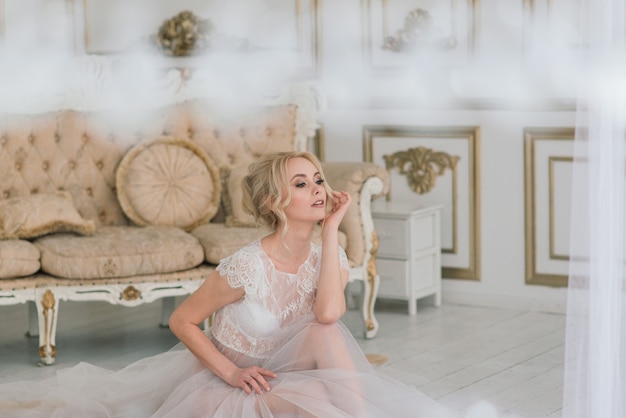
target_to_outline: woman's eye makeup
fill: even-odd
[[[295,187],[300,188],[304,187],[308,184],[305,182],[298,182],[294,184]],[[315,184],[320,185],[324,183],[325,181],[325,180],[320,178],[315,180],[314,179]]]

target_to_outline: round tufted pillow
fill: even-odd
[[[219,171],[209,156],[201,149],[189,140],[170,137],[161,137],[153,140],[141,142],[130,150],[122,159],[117,169],[116,178],[117,197],[124,212],[130,220],[139,225],[174,226],[189,230],[210,220],[216,213],[219,207],[221,187]]]

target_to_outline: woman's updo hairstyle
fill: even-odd
[[[287,170],[287,163],[294,158],[304,158],[311,162],[319,173],[324,178],[320,162],[315,155],[308,152],[282,152],[263,155],[248,166],[248,173],[242,181],[243,193],[243,208],[254,217],[257,222],[276,230],[280,223],[288,223],[283,209],[288,206],[291,201],[291,194]],[[324,187],[328,196],[332,196],[332,189],[324,182]],[[328,212],[333,206],[332,198],[326,198]]]

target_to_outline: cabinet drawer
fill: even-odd
[[[377,266],[377,270],[380,277],[380,282],[378,295],[382,297],[399,298],[405,298],[408,296],[407,289],[407,281],[409,265],[407,261],[383,259],[378,258],[376,262]]]
[[[378,255],[400,258],[407,258],[408,238],[408,224],[405,220],[385,219],[375,219],[374,222],[376,231],[378,235],[379,244]]]
[[[419,292],[421,290],[427,289],[435,285],[441,274],[441,268],[437,262],[437,256],[434,254],[416,258],[414,261],[413,282],[415,291]]]
[[[414,233],[413,240],[413,250],[418,251],[433,247],[435,244],[435,216],[431,215],[415,219],[413,219],[413,229]]]

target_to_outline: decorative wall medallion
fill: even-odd
[[[191,55],[207,48],[210,43],[214,28],[212,22],[208,19],[201,19],[190,11],[182,11],[175,16],[163,22],[159,29],[157,34],[152,36],[151,40],[164,54],[179,57]]]
[[[400,173],[406,176],[410,189],[419,194],[423,194],[432,190],[435,186],[437,175],[442,175],[446,168],[454,170],[459,157],[450,155],[444,152],[436,152],[431,149],[423,147],[416,147],[401,151],[396,152],[390,155],[383,155],[386,165],[387,170],[397,168]]]
[[[442,37],[438,36],[431,14],[426,10],[419,8],[409,12],[405,19],[403,28],[397,31],[395,36],[386,36],[384,40],[383,49],[399,52],[408,52],[420,48],[428,48],[433,47],[447,49],[451,49],[456,47],[458,41],[454,35],[451,35]]]

